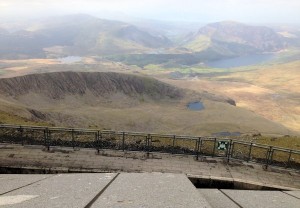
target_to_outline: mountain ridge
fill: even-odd
[[[286,47],[286,44],[282,37],[278,34],[272,29],[264,26],[253,26],[233,21],[223,21],[209,24],[199,29],[194,35],[190,37],[186,44],[190,45],[202,42],[202,46],[206,41],[205,47],[200,49],[206,49],[211,48],[222,53],[226,53],[230,55],[243,55],[249,53],[274,52],[278,51]]]
[[[0,32],[0,57],[8,58],[27,57],[43,57],[50,56],[46,49],[56,46],[61,46],[65,49],[63,54],[76,55],[99,54],[113,54],[119,51],[120,53],[139,52],[156,48],[170,46],[170,41],[165,37],[155,36],[133,25],[124,22],[101,19],[92,16],[80,14],[82,15],[75,15],[58,17],[44,20],[33,25],[26,30],[26,29],[8,33]],[[110,50],[115,43],[117,50]],[[127,30],[123,30],[129,25],[131,29]],[[102,38],[105,42],[98,41]],[[59,53],[54,55],[59,55]]]
[[[272,29],[264,26],[254,26],[232,21],[227,21],[212,23],[200,28],[197,32],[186,31],[187,35],[181,43],[167,38],[167,30],[164,36],[162,32],[151,32],[151,29],[124,22],[97,18],[89,15],[81,14],[48,18],[41,20],[25,27],[18,31],[10,32],[0,29],[0,57],[4,58],[49,57],[59,57],[69,55],[79,55],[83,56],[92,55],[104,56],[108,55],[129,54],[138,54],[161,53],[162,50],[166,54],[185,54],[209,51],[214,51],[213,53],[220,54],[221,59],[225,55],[230,56],[243,55],[243,53],[249,53],[272,52],[280,50],[287,46],[283,37]],[[58,46],[62,47],[62,52],[52,49]],[[182,47],[189,49],[188,51],[182,50]]]
[[[116,93],[122,93],[128,96],[132,97],[140,95],[145,95],[155,99],[161,99],[165,98],[178,99],[184,96],[183,90],[170,85],[148,77],[142,77],[134,75],[122,74],[111,72],[54,72],[50,73],[34,74],[17,77],[0,79],[0,91],[2,95],[4,95],[16,97],[31,93],[43,94],[53,99],[62,99],[67,95],[85,95],[89,90],[94,96],[98,97]]]

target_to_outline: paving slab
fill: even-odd
[[[205,198],[208,202],[213,208],[238,208],[240,207],[236,204],[219,190],[217,189],[198,189],[199,193],[203,196],[205,197]]]
[[[1,195],[8,192],[28,185],[44,179],[52,176],[50,175],[31,175],[13,174],[0,174],[0,195]]]
[[[223,189],[222,191],[233,200],[238,203],[241,207],[246,208],[256,208],[260,207],[267,208],[299,208],[300,206],[300,200],[294,197],[288,195],[279,191],[269,191],[237,190],[229,190]]]
[[[300,191],[282,191],[297,198],[300,199]]]
[[[160,207],[169,208],[205,208],[211,207],[204,197],[201,195],[184,174],[172,174],[168,173],[164,174],[160,173],[121,173],[116,179],[95,202],[92,207],[96,208],[100,207],[111,208],[162,208]]]
[[[36,207],[51,208],[60,207],[69,208],[67,207],[81,208],[85,207],[113,178],[116,174],[104,174],[99,173],[95,174],[59,174],[36,183],[14,191],[0,196],[0,206],[14,208],[29,208]]]

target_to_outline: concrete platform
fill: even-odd
[[[239,206],[230,199],[219,190],[217,189],[198,189],[199,193],[207,200],[212,207],[217,208],[239,208]]]
[[[245,208],[256,208],[260,207],[267,208],[299,208],[300,206],[300,200],[285,193],[278,191],[268,191],[236,190],[222,190],[225,194],[242,207]]]
[[[300,191],[284,191],[284,193],[286,193],[299,199],[300,199]]]
[[[80,174],[29,175],[0,175],[0,207],[25,208],[39,207],[48,208],[63,207],[87,208],[91,207],[120,208],[151,208],[155,207],[184,208],[211,208],[233,208],[237,207],[248,208],[296,208],[300,207],[299,191],[248,191],[244,190],[214,189],[196,189],[185,174],[159,173],[92,173]]]
[[[0,203],[1,207],[20,208],[45,207],[45,208],[64,207],[84,207],[107,185],[113,178],[116,174],[104,173],[102,174],[61,174],[53,176],[41,181],[22,188],[8,193],[0,196]],[[27,178],[31,178],[33,176],[21,175],[20,177],[28,180]],[[5,175],[1,175],[2,179],[6,177]]]
[[[26,177],[24,177],[24,175],[6,174],[8,175],[0,175],[0,195],[14,190],[31,184],[42,180],[48,178],[52,176],[53,175],[26,175]]]
[[[208,203],[205,198],[200,195],[192,184],[185,175],[181,174],[143,173],[123,173],[117,178],[98,200],[96,200],[92,207],[121,208],[162,208],[160,207],[169,208],[175,208],[196,207],[198,208],[211,207]]]

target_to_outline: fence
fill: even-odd
[[[267,168],[270,165],[296,169],[300,169],[300,151],[265,145],[229,139],[219,138],[167,135],[142,133],[132,132],[125,132],[102,130],[65,128],[32,126],[19,126],[3,124],[0,127],[0,143],[9,143],[27,145],[43,145],[49,150],[51,147],[58,146],[78,148],[95,148],[98,152],[102,149],[110,149],[126,151],[142,151],[147,153],[154,152],[159,152],[175,154],[183,154],[194,155],[197,159],[201,156],[222,157],[228,160],[234,159],[265,164]]]

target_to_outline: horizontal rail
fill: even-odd
[[[216,157],[223,157],[229,159],[237,159],[254,162],[262,163],[266,165],[281,166],[288,168],[300,169],[300,151],[298,150],[279,147],[226,138],[208,137],[198,136],[180,135],[160,134],[156,133],[136,132],[91,129],[37,126],[19,125],[5,124],[0,124],[0,142],[5,143],[5,142],[35,145],[34,144],[44,145],[49,149],[53,146],[66,146],[88,148],[94,148],[99,152],[100,149],[109,149],[137,151],[152,152],[163,152],[175,154],[184,154],[195,155],[197,158],[202,155]]]

